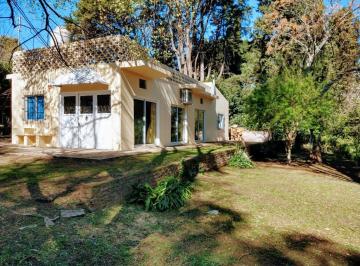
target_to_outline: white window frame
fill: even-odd
[[[225,115],[221,113],[218,113],[217,116],[217,129],[220,130],[224,130],[225,128]],[[221,116],[221,120],[220,118]]]

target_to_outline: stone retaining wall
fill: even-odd
[[[177,176],[183,168],[184,174],[184,179],[189,180],[194,180],[194,179],[198,173],[220,168],[227,165],[228,161],[235,151],[235,148],[231,148],[227,150],[211,153],[200,154],[194,157],[186,158],[181,162],[173,163],[135,176],[120,176],[118,177],[112,176],[112,180],[103,184],[96,189],[91,191],[89,200],[83,202],[83,206],[87,206],[91,208],[102,208],[107,207],[113,203],[111,202],[117,202],[125,200],[131,193],[134,185],[141,183],[148,183],[155,185],[161,178],[172,175]]]
[[[172,175],[175,176],[179,175],[181,170],[184,170],[183,177],[184,179],[193,180],[196,176],[199,173],[220,168],[227,165],[228,161],[235,151],[235,149],[229,149],[229,150],[213,153],[201,154],[197,156],[186,159],[181,162],[171,164],[167,166],[161,167],[160,169],[156,170],[151,173],[151,183],[154,184],[158,180],[163,177]]]

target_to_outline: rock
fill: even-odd
[[[56,225],[55,224],[53,221],[53,219],[49,219],[51,218],[45,216],[44,218],[45,226],[48,227]]]
[[[219,211],[217,210],[211,210],[207,212],[209,213],[207,214],[212,215],[219,215]]]
[[[74,217],[81,216],[85,215],[85,210],[83,209],[75,209],[73,210],[61,210],[60,212],[60,216],[63,218],[69,218]]]
[[[33,225],[29,225],[21,227],[20,226],[19,230],[29,229],[38,227],[37,226],[37,224],[31,224]]]

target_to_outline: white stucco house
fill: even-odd
[[[199,82],[172,69],[158,63],[148,57],[146,52],[142,47],[122,36],[110,36],[89,40],[61,44],[61,59],[54,47],[16,52],[13,61],[13,73],[8,76],[12,85],[12,143],[16,144],[46,147],[122,150],[130,150],[139,145],[149,145],[166,146],[228,140],[229,107],[227,101],[214,84]]]

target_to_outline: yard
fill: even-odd
[[[226,167],[216,171],[199,174],[193,186],[193,196],[186,206],[178,211],[162,213],[145,211],[139,206],[123,203],[111,187],[121,187],[117,181],[126,176],[140,173],[141,169],[151,170],[171,162],[178,161],[185,156],[197,155],[198,150],[187,150],[122,158],[104,163],[76,162],[69,160],[39,160],[18,164],[0,166],[0,264],[45,265],[79,264],[84,265],[236,265],[242,264],[279,265],[360,265],[360,184],[342,180],[344,176],[332,169],[319,167],[291,166],[275,163],[258,163],[255,169],[238,169]],[[56,221],[54,226],[45,227],[42,217],[33,216],[39,214],[54,218],[61,208],[79,206],[86,209],[85,216],[66,219],[62,218]],[[203,154],[227,148],[220,146],[202,148]]]

